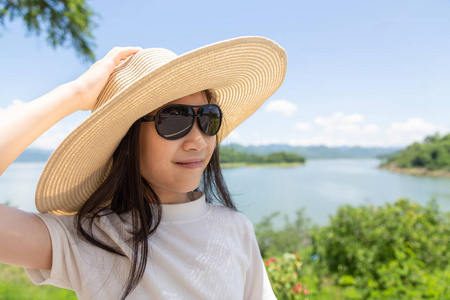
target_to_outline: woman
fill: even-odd
[[[221,175],[218,144],[236,127],[257,110],[260,105],[277,90],[284,78],[286,70],[286,56],[284,50],[271,40],[259,37],[243,37],[212,44],[178,56],[165,49],[115,48],[75,81],[66,84],[4,116],[0,122],[0,168],[1,174],[26,147],[56,122],[75,111],[92,109],[92,115],[69,135],[53,153],[42,174],[36,192],[36,206],[42,214],[32,214],[0,205],[0,262],[24,267],[35,284],[50,284],[74,290],[81,299],[274,299],[251,224],[244,216],[237,212]]]

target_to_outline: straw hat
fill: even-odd
[[[36,192],[36,207],[41,212],[51,212],[57,214],[75,214],[109,174],[112,155],[123,137],[134,122],[141,117],[171,101],[207,89],[212,90],[224,114],[224,122],[218,134],[219,142],[252,114],[279,88],[285,76],[287,64],[286,53],[278,44],[266,38],[260,37],[241,37],[212,44],[178,56],[169,50],[158,48],[142,50],[115,68],[99,96],[91,115],[62,142],[49,159],[39,181]]]

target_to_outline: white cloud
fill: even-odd
[[[371,125],[367,125],[363,127],[363,130],[368,133],[377,133],[379,132],[379,128],[378,126],[374,124],[369,124]]]
[[[292,146],[316,146],[323,145],[331,147],[336,146],[340,146],[347,141],[341,139],[338,137],[334,137],[322,135],[318,135],[310,138],[292,138],[288,140],[287,144],[291,145]]]
[[[36,148],[48,150],[52,150],[56,149],[59,145],[69,134],[72,131],[79,125],[77,124],[69,124],[57,123],[44,133],[29,146],[32,148]]]
[[[236,130],[232,130],[227,137],[223,140],[221,144],[225,145],[228,144],[235,143],[239,143],[240,141],[240,135]]]
[[[282,114],[285,116],[292,116],[297,109],[297,107],[295,104],[284,99],[280,99],[278,100],[271,101],[266,105],[265,110],[268,112],[277,112]]]
[[[25,104],[25,102],[19,99],[13,99],[9,105],[5,108],[0,107],[0,115],[8,111],[12,110]]]
[[[310,123],[306,123],[298,122],[297,124],[296,122],[295,128],[296,130],[303,131],[308,131],[312,128],[311,127]]]
[[[344,140],[352,140],[356,138],[361,138],[362,135],[377,133],[378,129],[377,125],[373,124],[366,125],[362,124],[365,118],[360,114],[356,114],[346,115],[341,112],[336,112],[330,117],[325,117],[321,116],[314,119],[314,123],[322,127],[322,131],[325,136],[330,137],[325,139],[325,140],[329,141],[329,138],[335,137],[335,139],[340,137]]]
[[[294,146],[323,145],[331,147],[344,146],[387,146],[378,125],[372,123],[366,122],[364,116],[358,113],[352,114],[345,114],[341,112],[337,112],[329,116],[319,116],[314,119],[313,124],[305,122],[297,122],[294,127],[297,133],[290,135],[287,139],[273,138],[267,138],[260,140],[253,144],[257,145],[276,144],[289,144]],[[302,130],[302,134],[297,132]]]
[[[335,124],[348,124],[359,123],[363,121],[364,117],[360,114],[345,115],[341,112],[335,112],[333,116],[328,118],[324,117],[318,117],[314,119],[314,122],[319,125],[326,126],[335,126]]]
[[[287,143],[294,146],[323,145],[332,147],[341,146],[385,147],[403,147],[416,142],[422,142],[424,138],[437,132],[445,134],[450,130],[418,118],[411,118],[404,122],[394,122],[387,128],[383,130],[376,124],[364,124],[364,117],[360,114],[346,115],[340,112],[338,112],[329,117],[322,116],[315,118],[314,123],[318,124],[321,128],[317,135],[310,137],[293,138],[289,139]]]
[[[232,139],[236,139],[240,137],[240,135],[237,131],[233,131],[227,136]]]
[[[68,134],[72,131],[89,115],[89,112],[76,112],[77,116],[72,115],[68,117],[54,125],[49,129],[45,132],[30,145],[30,148],[36,148],[48,150],[55,150]],[[15,109],[27,103],[19,99],[13,99],[10,104],[5,107],[0,107],[0,115],[7,112]]]
[[[350,146],[373,147],[387,147],[393,145],[387,145],[382,138],[378,136],[373,137],[361,137],[337,136],[331,136],[322,134],[309,138],[292,138],[288,140],[287,144],[294,146],[310,146],[312,145],[317,146],[322,145],[330,147]]]
[[[375,124],[372,120],[368,120],[363,114],[357,113],[352,113],[348,114],[341,112],[335,112],[328,115],[320,115],[312,118],[312,122],[305,121],[294,123],[291,130],[287,133],[276,124],[272,124],[265,130],[258,131],[258,134],[249,135],[248,139],[243,137],[246,130],[242,131],[242,135],[240,143],[256,145],[279,144],[289,144],[295,146],[323,145],[331,147],[350,146],[373,147],[404,147],[416,142],[423,142],[424,138],[437,132],[443,135],[448,134],[450,129],[444,125],[437,124],[418,118],[411,118],[397,121],[386,124]]]
[[[281,144],[281,141],[279,139],[275,138],[265,138],[256,143],[252,144],[256,146],[264,145]]]
[[[405,123],[396,122],[391,125],[390,130],[402,133],[414,131],[415,132],[424,132],[422,133],[428,132],[428,133],[438,129],[438,127],[432,123],[428,123],[423,120],[419,118],[411,118],[404,122]]]
[[[427,136],[432,135],[437,132],[444,134],[448,133],[449,129],[427,122],[422,119],[418,118],[411,118],[404,122],[398,122],[392,123],[390,127],[386,130],[386,134],[387,142],[391,144],[398,145],[406,145],[411,144],[414,142],[423,142],[423,139]]]

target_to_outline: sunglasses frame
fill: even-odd
[[[147,115],[142,117],[141,120],[143,122],[155,122],[155,127],[159,135],[163,138],[169,140],[176,140],[182,138],[188,134],[192,129],[195,125],[196,120],[197,124],[202,133],[208,136],[216,136],[219,131],[222,124],[223,116],[222,110],[220,108],[217,104],[192,105],[178,104],[172,104],[167,106],[160,108],[156,114],[157,115]],[[175,138],[166,137],[159,132],[158,122],[160,114],[163,110],[170,107],[185,107],[193,111],[193,120],[188,131],[187,131],[182,135]],[[208,107],[211,106],[215,107],[219,110],[220,116],[220,121],[219,125],[215,134],[211,135],[205,132],[201,126],[199,117],[202,116],[198,112],[204,107]],[[197,113],[194,109],[198,108]]]

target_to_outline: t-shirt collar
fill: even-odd
[[[195,200],[185,203],[175,204],[162,204],[162,222],[188,221],[200,217],[206,213],[208,209],[208,206],[206,202],[205,196],[203,192],[196,192],[189,195]]]

